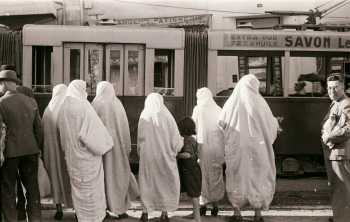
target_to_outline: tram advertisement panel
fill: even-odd
[[[348,51],[350,48],[350,35],[341,34],[337,33],[333,33],[307,32],[277,32],[279,31],[271,32],[254,32],[256,31],[242,32],[238,31],[233,33],[223,33],[223,49],[235,49],[240,48],[245,50],[254,49],[262,50],[266,49],[267,50],[275,49],[282,50],[286,50],[290,49],[294,50],[317,51],[330,51],[334,50],[339,51]]]

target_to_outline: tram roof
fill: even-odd
[[[117,43],[124,44],[122,43],[135,44],[145,44],[147,48],[154,48],[175,49],[184,48],[185,34],[184,29],[180,28],[166,28],[144,27],[130,28],[126,27],[106,26],[76,26],[62,25],[64,26],[56,25],[25,25],[23,28],[23,45],[61,46],[64,42],[89,43]]]

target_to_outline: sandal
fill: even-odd
[[[142,213],[141,218],[140,216],[140,221],[144,222],[148,222],[148,213]]]
[[[207,207],[208,206],[204,205],[200,207],[200,216],[205,216],[206,215]]]
[[[215,217],[218,215],[219,209],[216,205],[215,207],[213,207],[211,211],[211,215]]]

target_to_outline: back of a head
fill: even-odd
[[[186,117],[182,119],[178,124],[179,129],[181,136],[188,136],[195,135],[196,133],[196,128],[195,123],[192,119],[191,117]]]

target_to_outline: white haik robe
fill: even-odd
[[[119,99],[115,96],[115,92],[112,84],[105,81],[97,83],[96,96],[92,103],[92,105],[106,127],[113,139],[114,145],[111,151],[107,152],[103,157],[103,161],[105,177],[105,184],[107,204],[108,210],[116,214],[121,214],[126,212],[130,206],[130,199],[129,190],[133,187],[138,187],[136,180],[130,169],[129,159],[129,155],[131,151],[131,144],[129,126],[127,116],[123,106]]]
[[[183,139],[180,135],[175,121],[168,109],[164,105],[162,96],[156,93],[152,93],[147,96],[144,109],[141,114],[138,126],[138,149],[140,157],[139,166],[139,180],[141,199],[144,205],[148,211],[156,210],[167,211],[173,211],[177,209],[180,195],[180,184],[176,158],[177,154],[181,149],[183,145]]]
[[[249,74],[242,77],[236,86],[232,94],[226,102],[220,115],[219,122],[219,126],[223,129],[225,140],[226,181],[226,188],[229,200],[234,207],[242,207],[249,203],[254,209],[267,209],[272,200],[275,191],[276,173],[274,153],[272,145],[277,135],[278,125],[278,121],[273,115],[268,105],[264,99],[259,93],[259,82],[254,75]]]
[[[192,118],[196,124],[197,141],[201,146],[199,160],[200,158],[200,165],[202,173],[202,182],[201,201],[204,205],[209,202],[219,201],[224,197],[225,189],[223,178],[223,170],[222,166],[224,162],[224,147],[223,134],[217,124],[221,109],[215,102],[212,94],[209,89],[205,87],[197,90],[197,104],[194,108]]]
[[[58,118],[58,123],[62,146],[64,152],[71,183],[73,205],[79,221],[88,222],[98,222],[104,219],[106,212],[106,204],[104,182],[104,174],[102,160],[102,155],[111,149],[113,145],[112,139],[107,130],[89,102],[87,101],[86,84],[83,80],[73,80],[68,87],[67,94],[60,111]]]
[[[44,163],[51,181],[51,188],[52,192],[53,200],[55,204],[63,204],[67,207],[72,207],[72,202],[70,184],[66,163],[64,159],[64,154],[61,146],[57,124],[57,119],[60,108],[64,100],[67,90],[67,86],[63,84],[58,84],[53,89],[52,98],[49,103],[44,112],[42,120],[42,123],[44,135],[44,144],[43,151]]]

